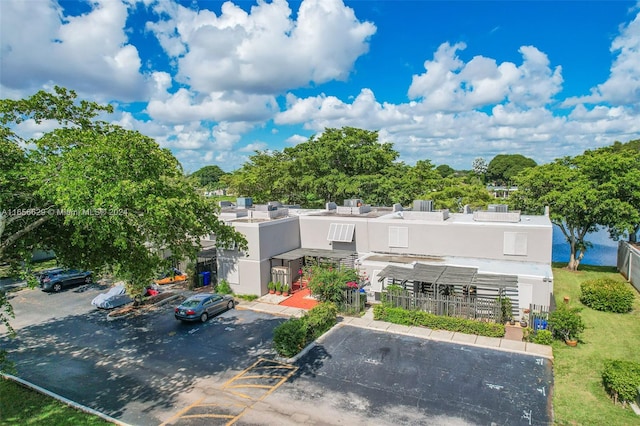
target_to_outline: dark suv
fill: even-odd
[[[92,282],[92,272],[88,271],[83,271],[72,269],[56,269],[42,274],[40,278],[40,286],[43,291],[48,291],[59,292],[64,287],[85,283],[87,284]]]

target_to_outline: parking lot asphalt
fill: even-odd
[[[249,425],[339,425],[454,424],[539,425],[551,423],[552,363],[544,357],[500,351],[450,342],[442,342],[343,324],[321,338],[312,350],[292,365],[276,359],[271,344],[273,330],[285,317],[240,308],[224,313],[204,324],[182,324],[173,319],[171,304],[121,320],[107,321],[105,312],[95,310],[89,304],[92,288],[81,293],[64,292],[47,299],[56,304],[86,296],[88,308],[80,313],[77,308],[52,318],[23,324],[16,339],[0,338],[0,342],[16,363],[19,377],[130,425],[209,425],[226,424]],[[28,304],[38,302],[41,296],[30,293],[14,298],[19,312],[29,311]]]

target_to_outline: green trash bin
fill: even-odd
[[[204,285],[204,274],[200,273],[199,275],[198,273],[198,285],[199,287],[203,287]]]

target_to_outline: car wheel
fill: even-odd
[[[232,301],[229,301],[227,306],[228,310],[230,310],[234,308],[235,306],[233,299]]]
[[[88,276],[86,277],[85,277],[84,281],[86,284],[90,284],[92,281],[92,276]]]
[[[55,283],[53,286],[53,288],[54,292],[58,292],[61,291],[62,287],[60,283]]]
[[[203,313],[200,317],[201,322],[205,323],[208,319],[208,315],[205,311],[205,313]]]

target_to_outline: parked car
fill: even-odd
[[[84,283],[88,284],[92,282],[92,271],[82,271],[74,269],[66,269],[56,273],[48,274],[44,274],[40,282],[40,288],[44,291],[51,292],[49,291],[57,292],[61,291],[62,288]]]
[[[187,280],[188,275],[175,268],[171,271],[163,274],[153,282],[156,284],[161,285],[170,284],[175,282],[179,282]]]
[[[235,303],[233,296],[208,293],[201,293],[189,297],[181,304],[175,308],[175,318],[182,321],[197,321],[206,322],[210,316],[235,308]]]
[[[101,309],[111,309],[122,306],[129,303],[133,302],[133,299],[126,293],[126,289],[124,284],[120,284],[114,286],[106,292],[98,295],[92,300],[91,304]]]
[[[65,270],[65,268],[59,267],[55,268],[52,268],[36,272],[34,274],[38,280],[41,285],[42,283],[45,278],[49,278],[49,279],[56,275],[57,275]]]

